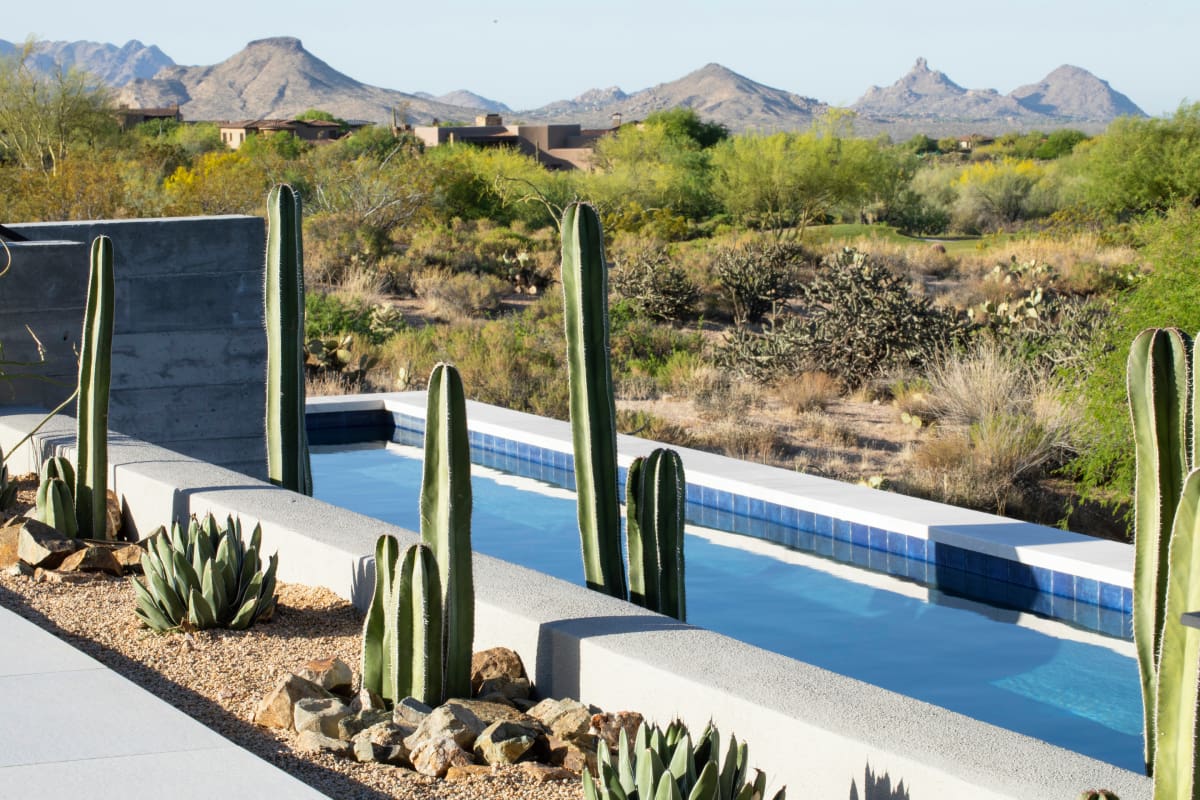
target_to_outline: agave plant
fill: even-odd
[[[192,517],[186,529],[175,521],[169,534],[161,526],[151,538],[151,545],[141,559],[147,585],[131,578],[138,599],[137,614],[148,627],[161,631],[185,627],[246,629],[259,620],[269,619],[277,603],[274,593],[278,555],[272,555],[264,573],[259,554],[261,550],[261,526],[255,527],[247,547],[243,541],[240,520],[229,517],[222,528],[209,513],[202,522]]]
[[[666,800],[673,797],[682,800],[764,800],[766,796],[766,776],[757,769],[751,782],[747,746],[731,736],[723,763],[721,759],[720,737],[716,727],[708,724],[694,747],[689,731],[680,721],[674,721],[664,731],[650,724],[642,724],[631,747],[625,732],[621,731],[616,765],[606,747],[599,748],[595,778],[586,767],[583,774],[584,800]],[[771,800],[785,800],[786,790],[780,788]]]
[[[74,468],[69,460],[61,456],[55,456],[44,460],[40,476],[39,485],[36,495],[36,514],[38,520],[56,529],[65,536],[74,537],[78,535],[75,496],[76,477]]]

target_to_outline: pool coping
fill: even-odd
[[[683,460],[689,486],[689,501],[788,522],[784,515],[814,515],[813,532],[828,539],[828,550],[846,544],[999,581],[1033,592],[1030,611],[1130,638],[1134,558],[1132,545],[925,500],[677,446]],[[571,470],[571,429],[568,423],[469,401],[468,416],[473,445],[525,459],[543,460],[559,469]],[[425,416],[425,392],[404,392],[335,397],[315,397],[308,400],[309,426],[340,425],[367,412],[390,414],[396,427],[420,428]],[[625,469],[635,457],[647,455],[658,443],[637,437],[618,435],[619,464]],[[924,576],[909,575],[901,563],[894,572],[883,558],[879,570],[923,581]],[[1105,612],[1118,612],[1120,620],[1104,619]]]

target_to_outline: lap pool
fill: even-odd
[[[1141,714],[1137,672],[1129,641],[958,596],[953,577],[931,582],[897,576],[896,554],[883,553],[893,569],[872,571],[876,550],[856,553],[852,543],[826,554],[797,540],[790,546],[728,531],[747,531],[747,524],[690,504],[686,556],[689,623],[1135,771],[1141,770]],[[520,459],[503,458],[504,469],[473,467],[474,505],[472,534],[474,549],[581,585],[583,580],[570,472],[533,464],[523,470]],[[417,494],[420,478],[419,434],[396,429],[393,442],[313,448],[314,480],[317,498],[415,530],[418,526]]]

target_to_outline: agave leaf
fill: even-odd
[[[677,781],[688,777],[689,767],[691,767],[693,751],[690,738],[686,735],[682,740],[677,742],[667,768]]]
[[[683,800],[681,794],[677,785],[671,774],[667,773],[662,776],[660,780],[654,795],[654,800]]]
[[[720,800],[719,791],[719,775],[716,763],[712,761],[707,761],[688,795],[688,800]]]
[[[605,789],[608,796],[613,800],[628,800],[629,797],[621,785],[620,779],[610,763],[599,767],[601,782]],[[601,750],[606,749],[601,746]]]
[[[237,540],[232,531],[227,530],[221,538],[216,553],[214,567],[220,579],[225,596],[234,599],[238,598],[238,584],[239,572],[237,568],[238,554]]]
[[[183,598],[170,582],[166,581],[160,574],[153,570],[146,573],[148,584],[148,589],[155,599],[157,605],[175,626],[186,616],[186,603]]]
[[[642,749],[639,753],[636,766],[636,784],[639,798],[651,798],[663,772],[661,761],[652,750]]]
[[[255,621],[257,616],[256,612],[259,604],[259,598],[253,597],[242,604],[228,626],[232,630],[243,630],[249,627]]]
[[[585,800],[603,800],[602,795],[597,792],[596,785],[587,767],[585,765],[582,775],[582,787]]]
[[[637,788],[634,771],[634,767],[628,745],[627,733],[622,729],[619,736],[617,759],[617,771],[622,787],[627,794],[632,792]],[[608,750],[606,746],[602,743],[600,749]]]
[[[199,590],[193,588],[189,595],[188,619],[191,625],[198,629],[211,628],[216,626],[216,618],[213,610]]]
[[[160,609],[153,595],[135,578],[130,578],[137,596],[137,604],[135,611],[148,626],[156,630],[165,631],[175,627],[172,623]]]
[[[721,769],[719,781],[720,797],[725,798],[732,798],[737,796],[742,787],[742,783],[738,768],[738,749],[736,737],[731,737]]]

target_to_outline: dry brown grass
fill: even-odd
[[[840,396],[842,388],[839,380],[830,374],[820,371],[805,371],[782,379],[770,390],[773,396],[794,414],[798,415],[812,411],[820,411]]]
[[[502,300],[509,288],[503,280],[493,275],[477,275],[466,272],[452,272],[442,269],[430,269],[417,272],[413,278],[414,293],[425,302],[427,312],[432,316],[443,320],[458,321],[496,312],[500,309]]]

